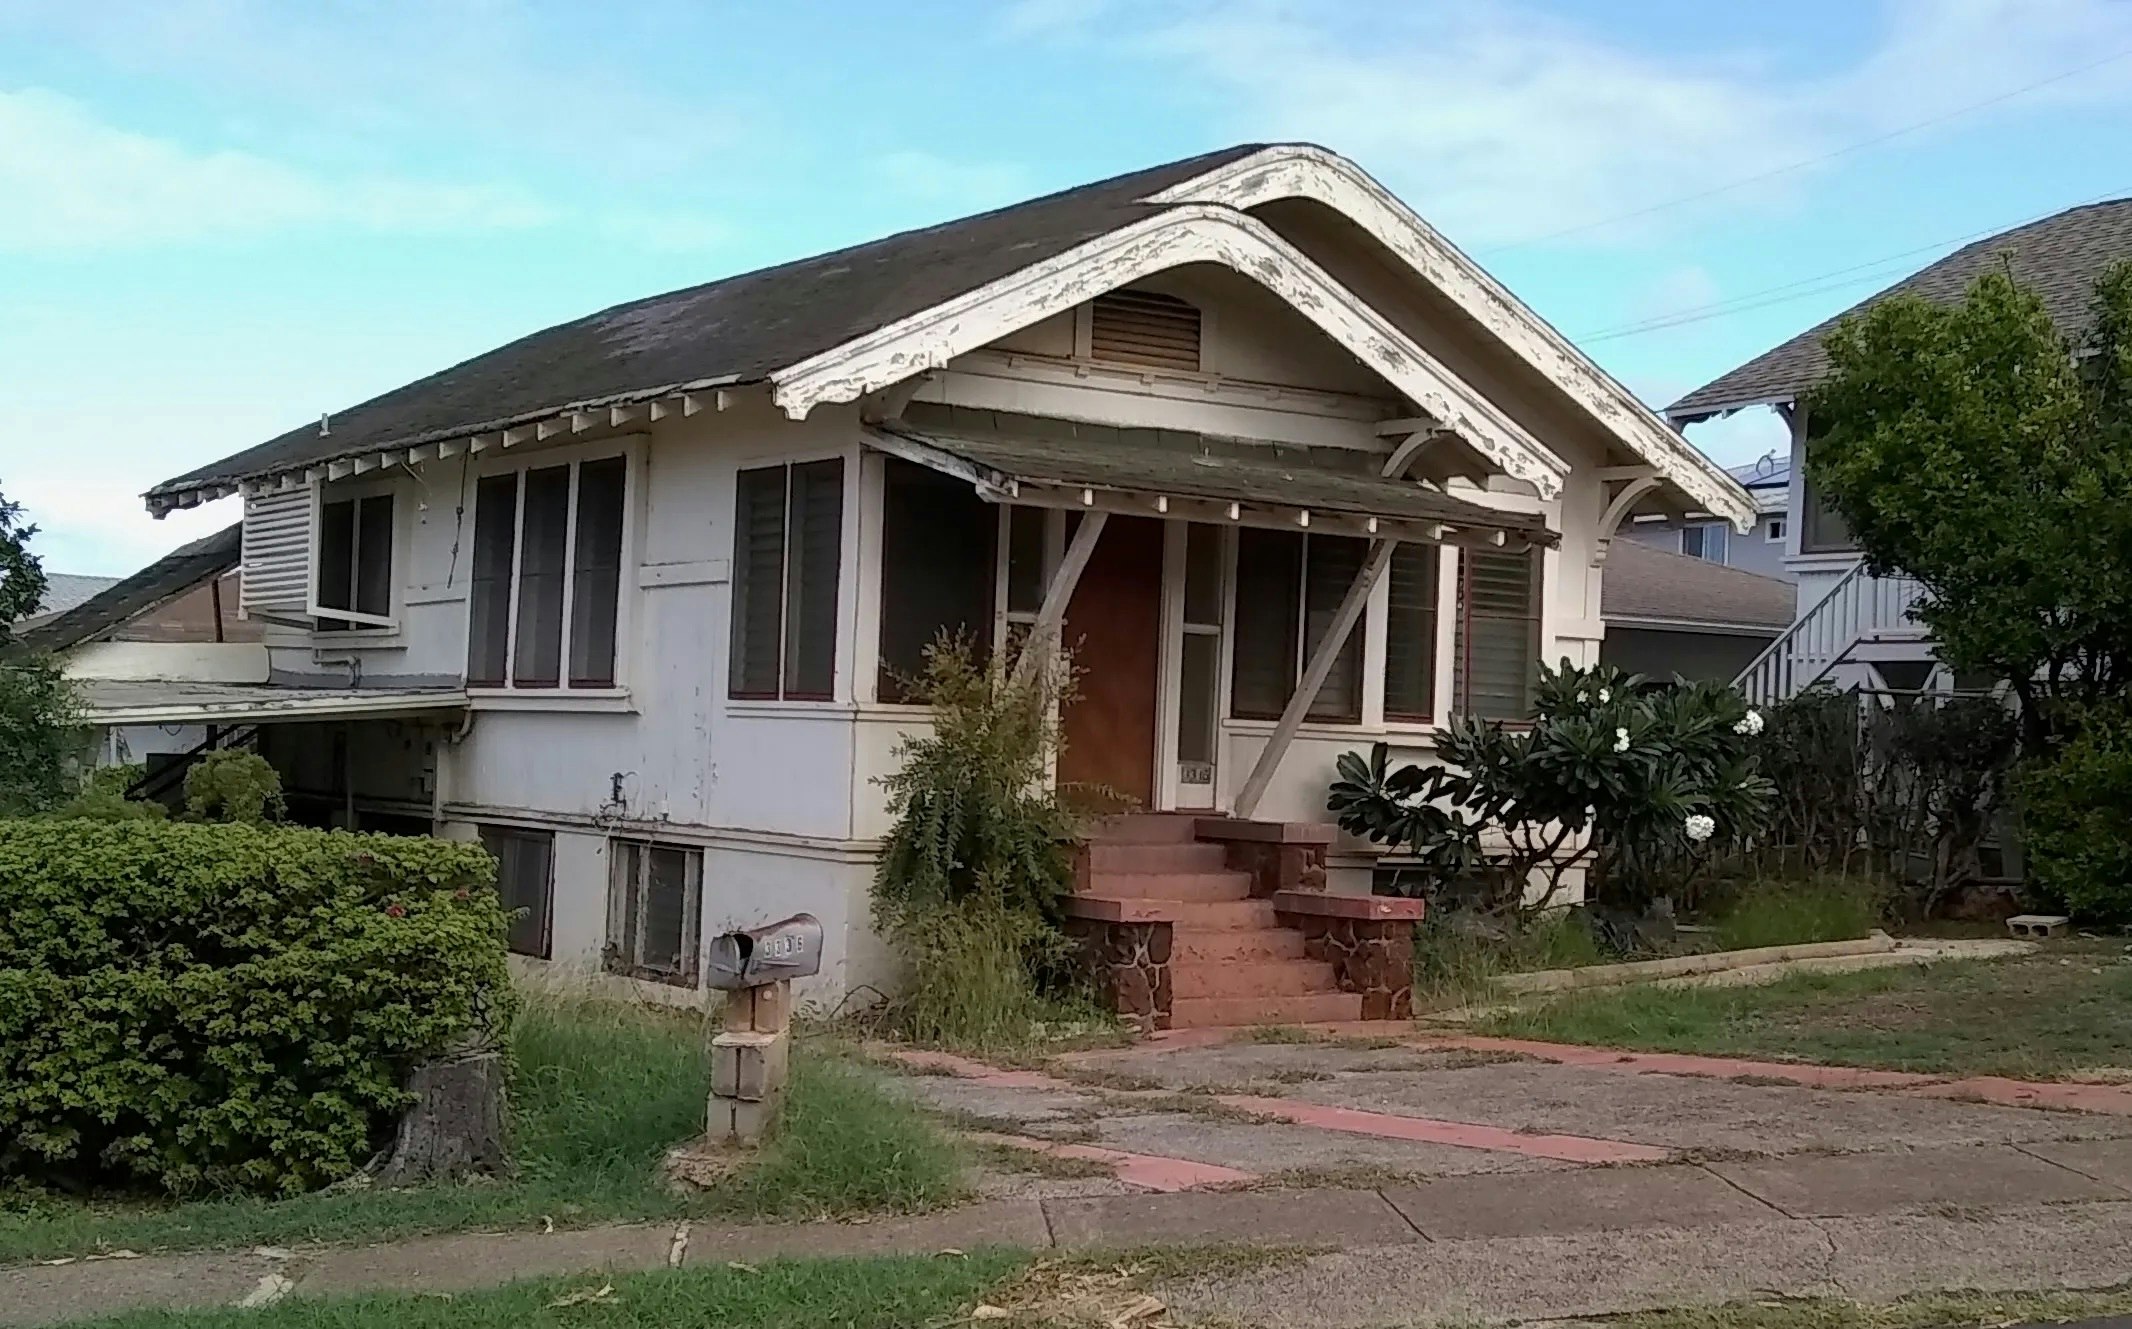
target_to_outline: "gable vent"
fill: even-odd
[[[303,617],[308,599],[314,493],[310,486],[246,497],[242,528],[240,602],[245,616],[272,619],[297,619]]]
[[[1140,290],[1120,290],[1097,296],[1092,303],[1091,355],[1095,359],[1191,372],[1201,370],[1201,311],[1189,302],[1170,295]]]

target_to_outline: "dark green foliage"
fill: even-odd
[[[1593,865],[1620,890],[1643,893],[1690,876],[1718,850],[1758,830],[1771,792],[1749,749],[1748,734],[1760,725],[1735,689],[1708,683],[1657,683],[1604,666],[1581,670],[1564,660],[1559,670],[1542,669],[1532,723],[1515,729],[1493,721],[1454,719],[1437,748],[1443,764],[1388,770],[1385,744],[1375,744],[1369,761],[1344,753],[1327,804],[1345,831],[1416,855],[1424,888],[1492,912],[1543,909],[1557,897],[1570,870]],[[1689,830],[1706,817],[1712,833],[1699,839]]]
[[[21,506],[0,496],[0,648],[12,643],[15,623],[36,613],[41,606],[47,586],[47,578],[37,557],[28,550],[28,541],[37,533],[37,526],[23,522]]]
[[[20,816],[44,811],[65,800],[75,788],[73,770],[82,739],[73,690],[55,663],[42,656],[0,655],[0,816]],[[5,562],[5,540],[0,538],[0,562]]]
[[[143,799],[129,799],[125,793],[144,773],[145,765],[135,764],[98,767],[90,772],[73,798],[49,813],[54,819],[108,821],[161,820],[167,817],[167,810],[161,803]]]
[[[211,751],[200,757],[185,775],[184,790],[188,817],[195,820],[261,826],[280,821],[286,815],[280,776],[265,758],[254,752],[233,747]]]
[[[1820,686],[1769,708],[1766,730],[1757,745],[1762,766],[1778,790],[1769,840],[1771,848],[1793,867],[1892,879],[1908,884],[1910,912],[1929,916],[1949,894],[1986,876],[1985,848],[1998,829],[2018,746],[2016,718],[1995,698],[1840,693]]]
[[[2008,680],[2021,702],[2026,738],[2033,749],[2057,743],[2074,711],[2132,687],[2132,328],[2132,263],[2120,263],[2099,281],[2093,299],[2092,333],[2077,346],[2054,328],[2039,297],[2000,272],[1986,273],[1955,306],[1898,296],[1846,320],[1826,339],[1833,373],[1807,400],[1809,480],[1842,512],[1874,572],[1900,571],[1918,579],[1927,592],[1919,611],[1943,659],[1958,669]]]
[[[2072,913],[2098,921],[2132,921],[2132,719],[2123,708],[2108,708],[2087,713],[2075,737],[2051,758],[2030,763],[2020,781],[2022,820],[2034,883],[2043,893],[2064,903]]]
[[[346,1176],[366,1161],[406,1100],[401,1083],[411,1067],[463,1037],[500,1026],[511,1001],[492,859],[480,847],[434,840],[232,825],[34,820],[0,824],[0,1177],[64,1187],[104,1185],[172,1191],[301,1192]]]

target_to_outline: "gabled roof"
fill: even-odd
[[[1794,616],[1797,592],[1793,584],[1691,556],[1660,549],[1623,537],[1614,539],[1608,547],[1602,590],[1602,618],[1626,626],[1715,627],[1775,635],[1789,626]]]
[[[1959,300],[1978,276],[2003,258],[2016,281],[2039,293],[2054,324],[2071,336],[2085,332],[2095,282],[2111,262],[2132,257],[2132,197],[2077,207],[1970,244],[1687,394],[1667,409],[1667,417],[1683,423],[1746,406],[1793,401],[1826,375],[1828,364],[1822,341],[1839,320],[1899,293],[1949,303]]]
[[[1226,266],[1268,287],[1412,400],[1427,418],[1547,498],[1558,492],[1569,463],[1251,211],[1262,203],[1302,197],[1344,215],[1572,402],[1598,428],[1699,507],[1746,526],[1754,508],[1732,480],[1353,164],[1312,145],[1243,145],[1047,196],[1035,201],[618,307],[532,335],[331,417],[156,486],[147,501],[159,513],[255,485],[293,486],[317,471],[333,476],[491,445],[622,421],[678,395],[766,381],[777,405],[793,418],[891,386],[1071,304],[1166,268],[1201,262]]]
[[[46,622],[117,583],[120,578],[80,574],[47,573],[45,590],[36,611],[20,621],[24,628]]]
[[[185,545],[87,599],[21,634],[24,647],[37,652],[58,652],[109,632],[139,615],[236,566],[240,555],[241,522]]]

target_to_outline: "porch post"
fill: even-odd
[[[1010,678],[1010,685],[1019,688],[1027,683],[1050,650],[1050,640],[1059,631],[1070,599],[1107,521],[1107,513],[1099,510],[1085,513],[1048,586],[1037,616],[1023,644]]]
[[[1327,630],[1308,661],[1299,682],[1237,798],[1233,811],[1238,818],[1251,817],[1311,704],[1326,679],[1333,664],[1361,616],[1371,589],[1388,566],[1398,541],[1383,539],[1373,541],[1364,563],[1342,599]]]

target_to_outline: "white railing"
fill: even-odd
[[[1834,586],[1747,666],[1734,682],[1754,704],[1769,704],[1789,698],[1820,680],[1863,642],[1923,640],[1925,633],[1911,612],[1924,593],[1920,583],[1907,576],[1870,577],[1862,561],[1843,575]]]

